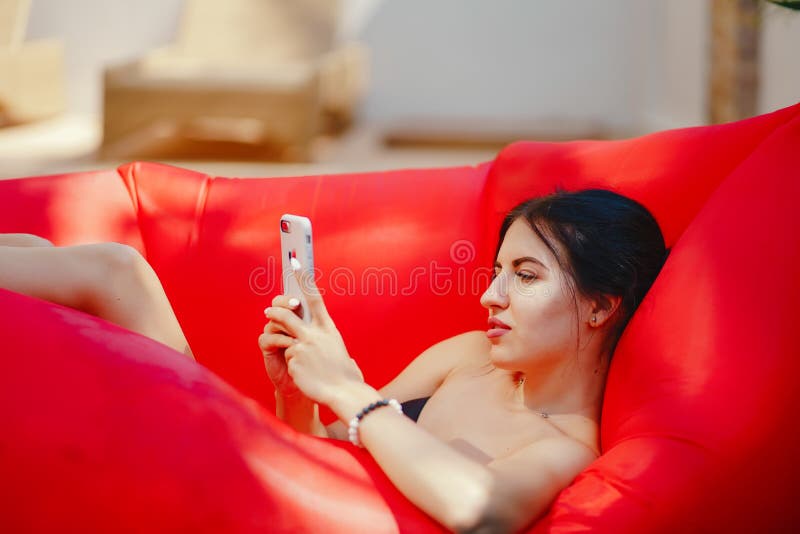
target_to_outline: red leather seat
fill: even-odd
[[[608,381],[601,427],[603,455],[562,492],[534,532],[773,531],[800,525],[795,499],[800,432],[794,423],[800,404],[795,397],[800,369],[795,333],[800,299],[800,241],[796,211],[800,188],[800,109],[799,105],[737,123],[664,132],[620,142],[514,143],[487,164],[471,167],[277,179],[217,178],[162,165],[135,163],[110,171],[0,181],[0,232],[34,232],[61,244],[106,240],[126,241],[144,253],[159,275],[201,366],[162,345],[79,312],[0,289],[0,471],[3,475],[0,523],[5,531],[90,529],[230,531],[425,532],[440,528],[396,491],[367,454],[344,443],[298,435],[271,416],[272,395],[256,340],[264,324],[262,310],[278,290],[278,217],[285,212],[309,215],[314,223],[316,261],[329,310],[369,382],[380,387],[421,350],[444,337],[484,326],[485,312],[479,305],[502,215],[519,200],[562,188],[608,187],[642,202],[657,218],[673,252],[617,347]]]

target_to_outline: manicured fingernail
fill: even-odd
[[[288,302],[288,303],[291,308],[293,308],[297,307],[300,303],[299,299],[295,298],[291,298]]]
[[[294,271],[299,271],[302,267],[299,261],[294,257],[292,257],[290,261],[290,263]]]
[[[264,315],[268,317],[271,310],[271,307],[268,307],[264,309]]]

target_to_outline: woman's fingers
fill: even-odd
[[[288,368],[287,347],[291,346],[295,341],[293,338],[280,334],[263,334],[259,338],[259,343],[264,359],[265,368],[269,378],[273,383],[277,392],[284,396],[296,394],[298,390],[297,386],[292,379],[289,373]]]
[[[279,307],[291,309],[296,313],[300,306],[300,300],[294,297],[287,295],[277,295],[272,300],[271,307],[275,308]],[[289,334],[279,325],[272,321],[268,321],[264,327],[264,333],[280,333]]]
[[[272,307],[282,307],[290,309],[294,311],[298,316],[303,317],[303,314],[309,312],[303,312],[301,309],[301,302],[299,298],[288,295],[278,295],[272,299]]]
[[[281,325],[273,321],[268,320],[265,324],[263,331],[266,334],[271,334],[278,333],[288,335],[288,334]]]
[[[288,295],[278,295],[273,298],[271,306],[276,307],[281,307],[288,308],[296,311],[300,304],[299,298],[292,297]]]
[[[292,346],[294,343],[294,338],[282,334],[270,333],[261,334],[258,339],[259,346],[263,352],[271,353],[278,349],[285,349]]]
[[[300,336],[305,330],[305,326],[302,320],[291,310],[281,307],[269,307],[264,310],[265,316],[270,321],[265,327],[265,331],[282,332],[289,336],[296,338]]]
[[[295,258],[292,258],[292,265],[295,276],[305,296],[313,321],[317,321],[321,324],[331,321],[323,300],[317,287],[313,277],[313,273],[303,268],[299,261]]]

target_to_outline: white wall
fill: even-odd
[[[636,133],[705,122],[705,110],[710,0],[570,0],[342,0],[352,2],[346,32],[356,32],[371,48],[373,56],[372,87],[363,109],[366,119],[383,122],[400,117],[504,118],[522,121],[558,117],[598,120],[623,132]],[[178,0],[33,0],[27,37],[58,37],[65,43],[70,109],[81,112],[100,112],[102,66],[142,55],[148,49],[170,42],[175,34],[182,3]],[[765,11],[760,111],[768,111],[800,100],[800,14],[770,5]]]
[[[65,61],[67,84],[67,103],[70,111],[100,113],[102,106],[102,70],[104,65],[135,58],[149,49],[168,43],[177,30],[178,21],[182,0],[32,0],[27,32],[27,39],[50,37],[59,39],[65,44]]]
[[[544,117],[575,117],[601,120],[616,126],[628,126],[634,121],[641,88],[634,70],[638,18],[644,14],[638,3],[642,0],[622,0],[555,2],[548,0],[390,0],[382,5],[363,34],[374,56],[373,91],[366,105],[367,116],[377,119],[389,119],[406,115],[430,117],[494,117],[526,120]]]
[[[757,110],[761,113],[788,106],[800,102],[800,11],[793,11],[768,4],[763,11],[762,39],[760,53],[761,83]]]
[[[710,42],[710,2],[694,0],[670,0],[666,1],[648,1],[649,13],[641,18],[647,23],[641,27],[648,34],[641,39],[639,72],[645,79],[641,105],[638,118],[638,126],[641,131],[654,131],[691,125],[704,124],[707,120],[707,89],[709,72]]]

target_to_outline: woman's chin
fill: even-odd
[[[509,358],[509,348],[493,343],[489,351],[489,361],[496,367],[502,369],[506,368],[511,365],[513,359]]]

